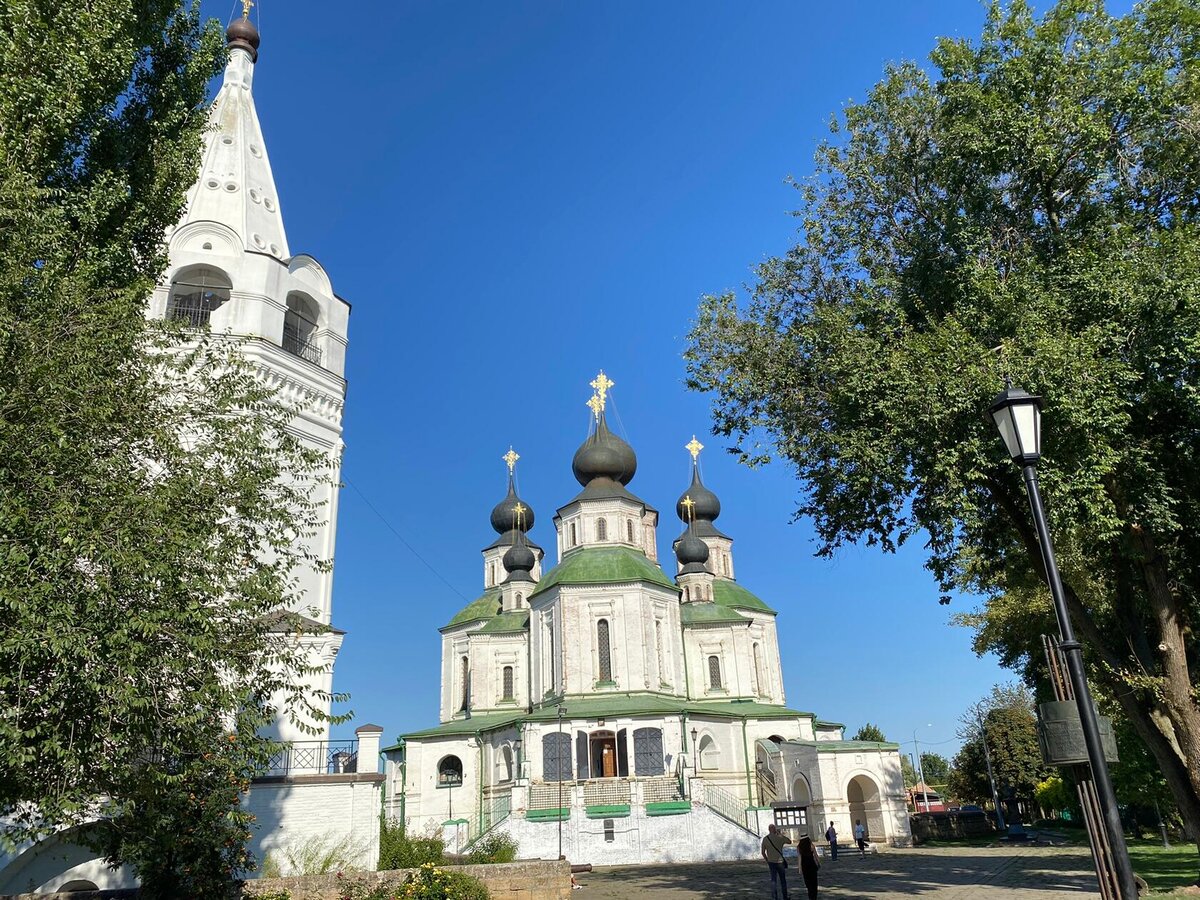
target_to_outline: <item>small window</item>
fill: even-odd
[[[570,531],[570,546],[573,547],[577,545],[577,538],[576,527],[575,523],[571,523],[569,527]]]
[[[606,519],[600,518],[597,522],[596,532],[597,534],[597,541],[603,541],[607,540],[607,524]]]
[[[633,522],[630,518],[627,523],[627,539],[629,543],[634,543],[634,527]]]
[[[231,282],[219,269],[203,266],[190,269],[178,274],[172,283],[166,314],[167,320],[181,320],[192,328],[203,328],[209,324],[211,313],[230,299]]]
[[[462,783],[463,777],[463,769],[461,760],[456,756],[450,755],[443,758],[438,764],[438,785],[457,785]]]
[[[615,840],[615,827],[613,819],[603,819],[604,829],[604,840],[608,843],[613,843]]]
[[[758,643],[754,643],[752,647],[753,663],[753,688],[756,694],[760,694],[764,693],[763,689],[760,647]]]
[[[469,704],[469,658],[465,655],[461,657],[461,703],[460,710],[467,711]]]
[[[319,309],[314,301],[300,293],[292,293],[287,296],[287,310],[285,314],[282,345],[284,350],[296,356],[319,365],[321,361],[321,350],[314,340],[319,318]]]
[[[502,680],[503,692],[502,699],[506,700],[510,700],[514,699],[514,670],[512,666],[504,666],[502,672]]]
[[[708,667],[710,683],[710,689],[721,689],[722,687],[720,664],[719,657],[711,654],[708,658]]]
[[[599,682],[612,682],[609,624],[606,619],[600,619],[597,624],[597,642],[599,666]]]
[[[523,601],[523,594],[519,592],[515,596],[515,605],[519,608]]]

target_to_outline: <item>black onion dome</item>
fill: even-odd
[[[709,557],[709,549],[706,543],[695,535],[689,530],[676,543],[675,550],[678,561],[682,566],[686,567],[690,564],[698,564],[702,566],[706,563]]]
[[[512,530],[527,532],[534,526],[534,512],[528,505],[523,503],[516,494],[513,477],[509,476],[508,489],[506,497],[494,507],[491,513],[490,520],[492,528],[500,535]],[[522,514],[518,517],[515,508],[519,503],[523,508]]]
[[[257,60],[257,52],[260,45],[260,37],[257,28],[246,18],[235,19],[229,26],[226,31],[227,46],[231,49],[243,49],[249,53],[253,61]]]
[[[575,453],[572,464],[573,473],[579,483],[585,487],[594,479],[605,477],[626,486],[633,479],[637,466],[636,455],[629,444],[609,431],[603,414],[600,415],[595,431]]]
[[[511,575],[520,572],[527,574],[532,570],[536,562],[534,553],[529,547],[523,544],[514,544],[505,553],[502,561],[505,568]]]
[[[676,508],[677,516],[686,524],[693,520],[710,522],[719,517],[721,510],[721,505],[718,497],[702,483],[697,466],[693,465],[693,476],[691,484],[688,489],[677,501]],[[693,504],[690,517],[684,505],[684,500],[690,497]]]

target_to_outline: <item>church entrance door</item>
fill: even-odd
[[[596,731],[590,735],[592,769],[593,777],[613,778],[617,776],[617,752],[615,734],[611,731]]]

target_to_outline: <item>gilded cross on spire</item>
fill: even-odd
[[[690,453],[694,461],[696,461],[700,452],[705,447],[697,439],[695,435],[693,435],[691,441],[684,446]]]
[[[510,475],[513,474],[516,462],[519,460],[520,456],[513,449],[511,444],[509,450],[501,457],[507,465]]]
[[[599,393],[594,393],[586,405],[592,410],[594,417],[598,420],[601,413],[604,409],[605,404],[604,400]]]
[[[514,527],[519,530],[524,521],[524,514],[528,508],[518,501],[512,508],[514,515]]]
[[[608,391],[615,386],[615,382],[609,379],[601,369],[596,379],[590,382],[590,385],[594,390],[599,399],[600,407],[603,411]]]
[[[241,0],[243,12],[243,18],[248,20],[251,8],[255,5],[253,0]]]
[[[685,496],[684,498],[680,503],[686,510],[687,517],[690,523],[693,519],[693,508],[695,505],[695,501],[691,499],[690,494]]]

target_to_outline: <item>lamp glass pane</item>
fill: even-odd
[[[1014,458],[1021,456],[1021,449],[1012,415],[1012,406],[1007,406],[993,412],[993,416],[1009,454]]]
[[[1039,420],[1037,404],[1032,402],[1013,405],[1011,408],[1021,449],[1021,455],[1027,457],[1038,455],[1038,442]]]

